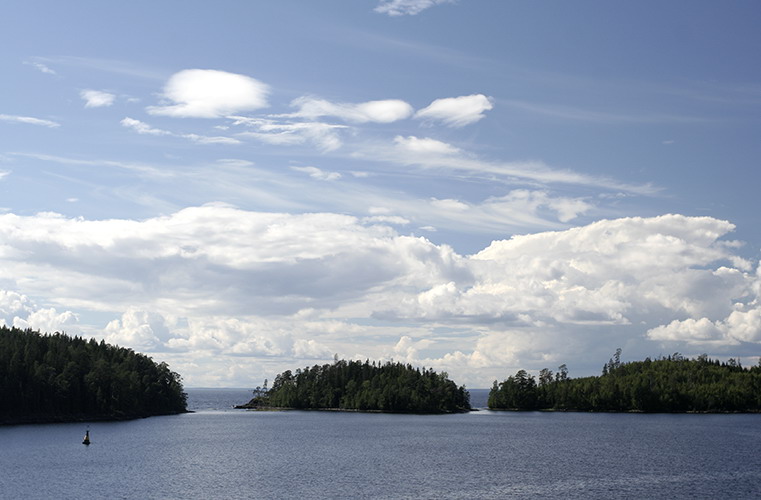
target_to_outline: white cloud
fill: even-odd
[[[57,312],[55,308],[35,310],[25,318],[19,317],[14,317],[13,326],[18,328],[25,329],[29,328],[35,330],[43,332],[65,332],[72,335],[79,333],[78,316],[69,310],[61,313]]]
[[[450,199],[431,199],[431,205],[440,210],[455,211],[459,212],[464,211],[469,209],[469,205],[458,200]]]
[[[704,317],[697,319],[689,318],[682,320],[674,320],[667,325],[661,325],[651,329],[647,333],[648,338],[653,340],[675,342],[683,342],[688,345],[703,346],[707,344],[722,345],[735,345],[740,342],[755,343],[761,343],[761,307],[748,307],[738,306],[742,309],[733,311],[724,319],[714,320]]]
[[[171,334],[165,318],[158,314],[129,307],[122,315],[120,319],[113,320],[106,325],[104,332],[104,336],[109,342],[114,344],[152,352],[164,350],[174,336]]]
[[[147,111],[152,114],[179,117],[216,118],[228,115],[268,107],[267,98],[269,87],[265,84],[248,76],[216,70],[188,69],[176,73],[169,79],[164,88],[163,97],[170,102],[164,105],[147,107]]]
[[[365,217],[361,219],[363,223],[379,223],[397,225],[406,225],[410,223],[408,219],[399,216],[379,215],[374,215],[376,216]]]
[[[307,97],[302,97],[293,101],[291,105],[300,108],[297,112],[287,116],[299,117],[313,119],[329,116],[336,117],[348,122],[361,123],[371,122],[380,123],[389,123],[407,118],[412,115],[413,109],[409,104],[403,101],[394,99],[370,101],[358,104],[344,103],[333,103],[326,100]]]
[[[12,122],[29,124],[48,127],[51,128],[55,128],[60,126],[60,124],[56,122],[48,120],[31,117],[14,115],[0,114],[0,121]]]
[[[437,5],[449,3],[454,3],[454,0],[380,0],[379,5],[375,8],[375,12],[386,14],[390,16],[415,15],[430,7]]]
[[[409,153],[442,156],[455,155],[461,153],[461,150],[449,144],[430,138],[420,138],[413,136],[404,137],[402,136],[396,136],[394,140],[395,144],[401,149]]]
[[[466,383],[482,386],[493,376],[503,377],[508,367],[539,368],[563,363],[581,352],[589,357],[606,356],[621,344],[650,356],[683,344],[716,354],[728,346],[756,348],[761,341],[760,277],[752,265],[736,256],[737,246],[723,242],[733,224],[706,217],[669,216],[607,220],[567,230],[523,235],[497,241],[472,256],[460,256],[449,247],[399,233],[389,225],[408,222],[382,209],[365,219],[330,213],[300,214],[250,212],[215,203],[145,220],[88,220],[45,213],[34,216],[0,215],[0,275],[9,283],[17,283],[20,293],[0,292],[0,310],[7,323],[70,329],[71,324],[94,336],[103,325],[81,325],[74,314],[55,311],[64,308],[113,313],[115,318],[101,331],[110,341],[175,357],[191,379],[212,367],[205,359],[213,359],[217,370],[233,359],[251,358],[270,365],[269,377],[308,358],[328,360],[334,351],[343,356],[393,357],[446,370]],[[475,206],[452,198],[435,201],[439,209],[467,213]],[[541,203],[542,193],[512,193],[515,203]],[[49,306],[37,309],[27,296],[42,297]]]
[[[195,134],[179,134],[178,136],[192,141],[201,144],[219,144],[234,145],[239,144],[242,142],[234,138],[221,136],[207,136]]]
[[[484,112],[493,109],[492,99],[480,94],[473,95],[439,99],[435,100],[428,106],[420,110],[415,114],[415,118],[431,121],[440,121],[451,127],[462,127],[476,122],[480,120],[484,117]]]
[[[98,107],[107,107],[112,105],[116,97],[115,95],[107,92],[88,89],[80,91],[80,96],[85,102],[85,108]]]
[[[29,328],[48,333],[65,331],[71,334],[79,334],[78,319],[76,314],[70,311],[57,312],[55,308],[40,308],[27,296],[14,291],[0,290],[0,324],[12,326],[23,329]]]
[[[129,128],[133,130],[139,134],[156,135],[160,136],[163,135],[174,135],[170,132],[165,130],[155,128],[139,120],[134,119],[129,117],[126,117],[120,122],[123,127]]]
[[[341,174],[337,172],[326,172],[316,167],[310,166],[304,167],[290,167],[294,170],[306,173],[311,177],[318,180],[328,181],[332,181],[337,180],[341,178]]]

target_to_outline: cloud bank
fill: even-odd
[[[143,220],[83,220],[47,213],[34,216],[0,215],[0,237],[4,243],[0,266],[6,288],[0,304],[6,323],[49,329],[72,328],[141,350],[166,353],[191,380],[211,382],[199,367],[209,355],[240,367],[262,362],[285,370],[304,359],[328,359],[333,355],[398,359],[443,368],[479,387],[516,366],[536,369],[564,361],[580,351],[605,355],[623,344],[634,351],[656,356],[662,351],[755,353],[761,343],[761,278],[753,264],[735,255],[737,244],[723,238],[734,230],[731,223],[706,217],[667,216],[606,220],[568,230],[522,235],[495,242],[472,256],[461,256],[448,247],[395,231],[384,217],[359,218],[331,213],[298,214],[251,212],[224,205],[215,204],[185,209],[167,216]],[[79,319],[89,311],[111,312],[115,317],[107,325],[86,324]],[[448,210],[464,209],[454,201],[438,200]],[[310,175],[325,176],[320,170],[302,170]],[[29,296],[45,306],[34,307]]]

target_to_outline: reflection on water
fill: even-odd
[[[0,427],[0,498],[283,498],[304,497],[335,498],[464,498],[541,497],[564,498],[616,497],[643,498],[750,498],[757,494],[761,478],[761,415],[660,415],[480,412],[437,416],[311,412],[248,412],[228,409],[251,391],[189,391],[191,404],[197,413],[124,422],[90,424],[92,445],[82,446],[83,424]]]

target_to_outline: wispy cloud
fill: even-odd
[[[166,72],[141,65],[135,64],[134,62],[103,58],[86,57],[76,56],[58,56],[54,57],[34,57],[31,63],[44,65],[51,64],[55,64],[61,66],[68,66],[81,68],[131,77],[152,80],[161,80],[166,78]]]
[[[120,123],[123,126],[143,135],[165,136],[169,136],[187,139],[200,144],[226,144],[230,145],[239,144],[242,142],[234,138],[221,136],[205,136],[192,133],[186,133],[184,134],[171,132],[166,130],[155,128],[144,122],[126,116]]]
[[[43,73],[53,75],[57,75],[57,72],[46,65],[40,62],[32,61],[24,61],[24,64],[30,65],[38,70]]]
[[[297,112],[282,116],[314,119],[329,116],[338,118],[348,122],[361,123],[371,122],[380,123],[389,123],[407,118],[412,115],[414,108],[404,101],[395,99],[371,101],[360,103],[335,103],[322,99],[307,97],[302,97],[295,100],[290,104],[299,108]]]
[[[476,175],[486,175],[506,183],[525,182],[533,182],[541,185],[564,184],[581,185],[644,195],[654,195],[661,190],[649,184],[639,185],[625,184],[609,178],[592,176],[570,170],[553,168],[540,161],[512,162],[503,162],[483,160],[452,145],[432,138],[421,138],[414,136],[398,136],[394,139],[395,147],[390,148],[379,145],[368,146],[354,154],[362,158],[386,161],[404,165],[417,165],[425,169],[448,169],[453,171],[466,172]]]
[[[327,172],[313,166],[297,167],[294,166],[290,168],[296,171],[303,172],[307,174],[312,178],[319,180],[326,181],[332,181],[337,180],[341,178],[341,174],[337,172]]]
[[[24,158],[29,158],[41,161],[50,162],[66,165],[78,165],[96,168],[106,167],[110,167],[128,170],[154,178],[161,178],[172,177],[174,174],[147,164],[109,160],[97,160],[73,158],[47,154],[16,152],[10,152],[9,155]]]
[[[233,125],[238,126],[242,125],[254,130],[236,134],[241,137],[249,137],[272,145],[297,145],[307,143],[313,144],[323,151],[334,151],[342,146],[342,142],[338,134],[339,131],[348,128],[344,125],[339,125],[309,121],[301,122],[297,121],[279,120],[268,118],[256,118],[240,116],[230,116]]]
[[[386,14],[390,16],[416,15],[424,10],[434,6],[449,3],[454,3],[455,0],[380,0],[380,4],[375,8],[375,12]]]
[[[484,112],[493,109],[492,99],[480,94],[474,94],[474,95],[437,99],[432,102],[429,106],[420,110],[415,114],[415,118],[422,119],[428,121],[440,121],[451,127],[462,127],[476,122],[480,120],[484,117]]]
[[[3,121],[15,123],[21,123],[54,128],[61,126],[59,123],[49,120],[25,116],[11,115],[4,114],[0,114],[0,121]]]
[[[639,113],[623,112],[619,113],[593,110],[565,105],[551,104],[543,104],[517,100],[506,100],[500,99],[499,102],[515,109],[559,119],[609,124],[672,123],[702,123],[712,121],[706,118],[694,116],[656,113]]]
[[[89,108],[98,107],[106,107],[110,106],[114,103],[116,96],[113,94],[108,92],[89,89],[85,89],[80,92],[80,96],[85,102],[85,107]]]

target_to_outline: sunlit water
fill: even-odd
[[[250,391],[190,390],[190,405],[197,413],[124,422],[89,424],[93,444],[87,447],[80,444],[86,424],[64,424],[0,427],[0,498],[127,498],[132,499],[291,498],[755,498],[761,491],[761,415],[674,415],[481,412],[438,416],[315,412],[248,412],[229,408],[248,399]]]

